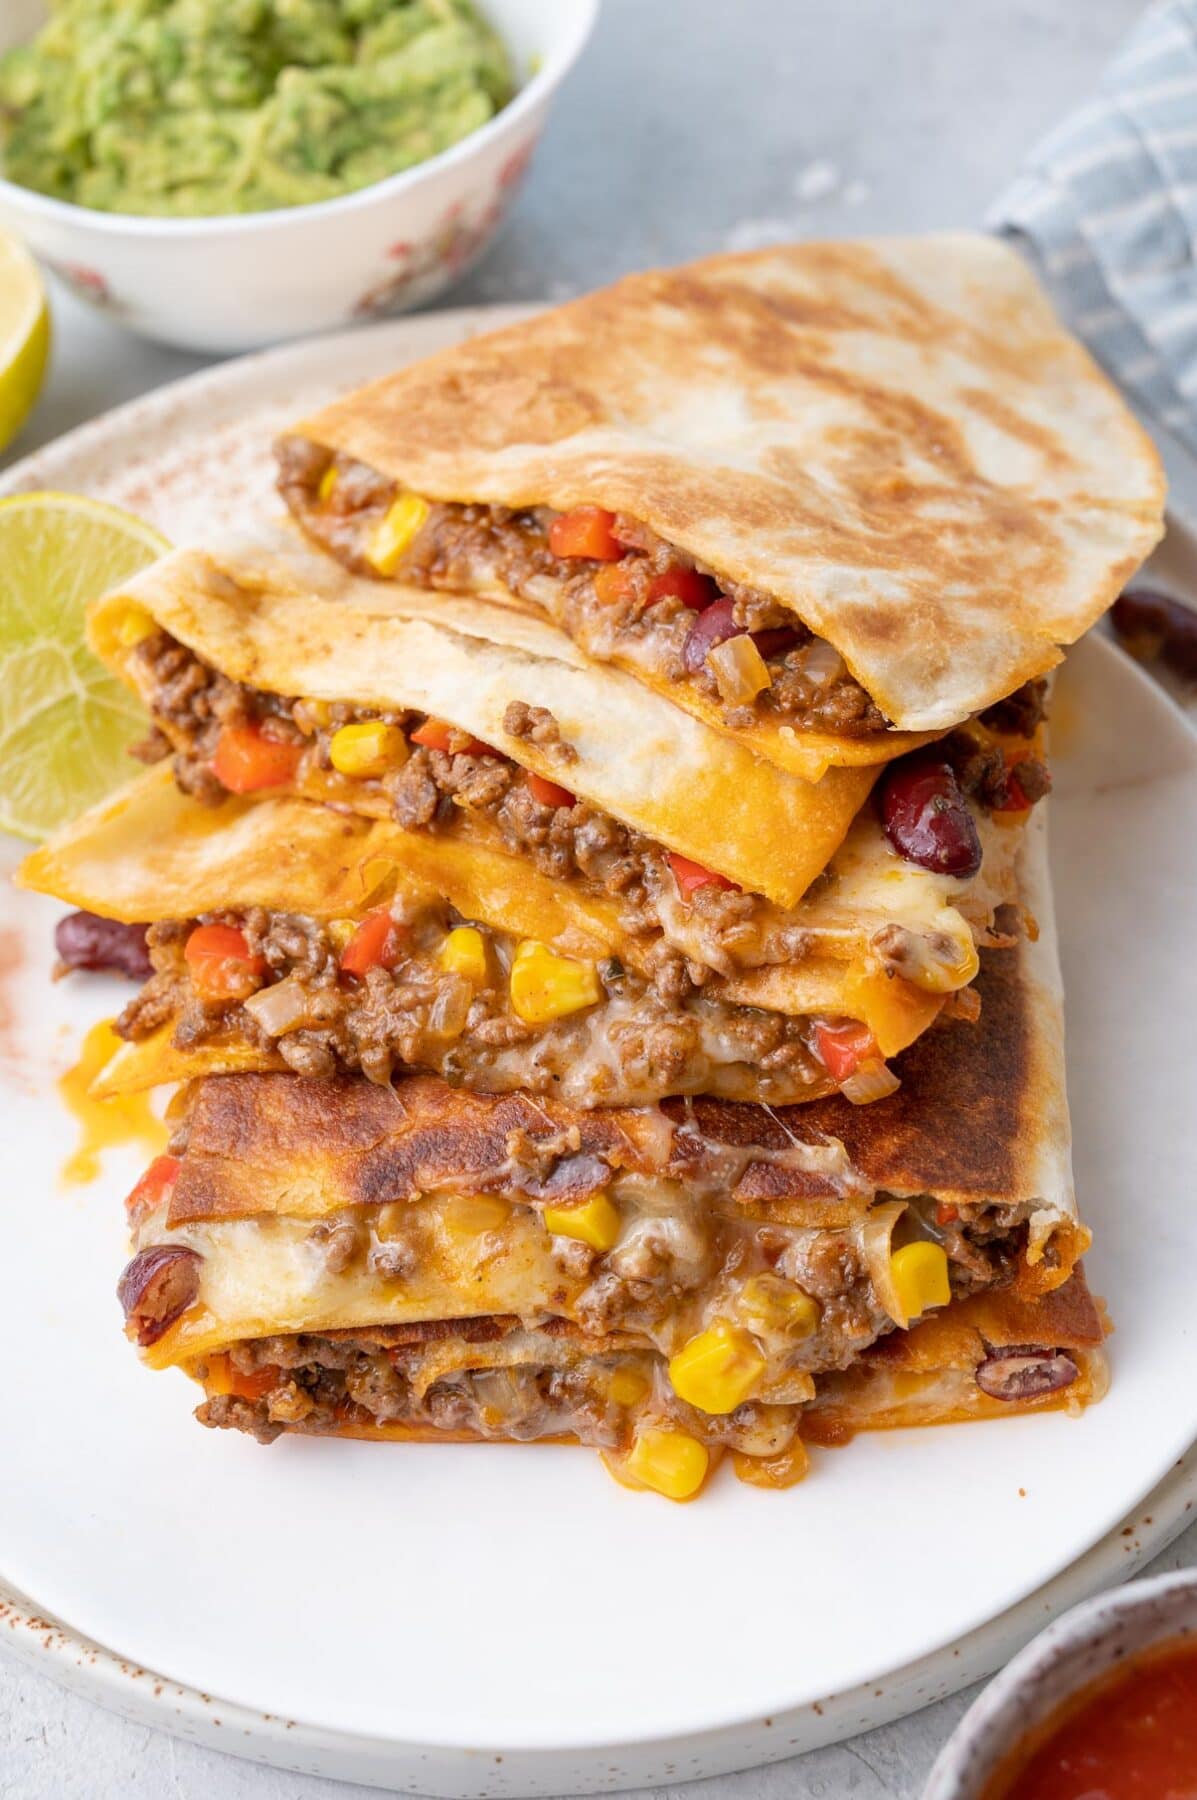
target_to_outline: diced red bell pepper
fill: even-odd
[[[451,737],[460,734],[458,729],[448,722],[430,717],[421,725],[410,733],[410,742],[449,754]],[[502,758],[504,753],[476,738],[471,736],[461,754]]]
[[[247,1400],[255,1401],[264,1397],[283,1381],[280,1369],[275,1365],[269,1365],[249,1373],[243,1373],[230,1365],[227,1378],[230,1393]]]
[[[726,890],[737,889],[737,884],[728,878],[692,860],[670,851],[668,858],[676,883],[683,898],[688,898],[696,891],[704,887],[711,886]]]
[[[936,1205],[936,1224],[942,1227],[955,1222],[959,1216],[959,1208],[953,1204],[941,1202]]]
[[[177,1158],[164,1154],[155,1158],[132,1189],[125,1202],[126,1212],[131,1226],[157,1210],[173,1187],[178,1177],[181,1165]]]
[[[575,795],[566,788],[531,771],[527,771],[528,787],[535,799],[542,805],[554,808],[567,808],[575,805]]]
[[[257,725],[228,725],[222,729],[211,765],[212,772],[225,788],[234,793],[240,794],[283,785],[294,778],[303,750],[302,744],[284,742],[265,736]]]
[[[648,588],[649,602],[655,602],[667,597],[675,597],[691,610],[702,611],[719,597],[719,591],[714,581],[688,566],[677,565],[652,578]]]
[[[201,998],[216,1001],[243,997],[257,986],[267,970],[266,958],[251,953],[244,933],[238,927],[217,923],[197,926],[188,937],[184,952],[194,987]]]
[[[1029,810],[1032,804],[1026,795],[1015,772],[1018,763],[1024,759],[1016,752],[1007,756],[1006,796],[1003,803],[993,807],[993,811],[1003,813],[1011,813]]]
[[[549,531],[549,545],[553,555],[562,558],[577,558],[601,561],[617,561],[625,555],[625,546],[613,535],[614,514],[598,506],[583,506],[558,515],[551,523]]]
[[[340,970],[360,979],[372,968],[392,969],[401,957],[408,934],[407,928],[395,922],[388,907],[381,907],[367,914],[348,943],[340,958]]]
[[[816,1051],[828,1073],[837,1084],[849,1078],[863,1062],[880,1057],[879,1047],[868,1026],[858,1020],[844,1019],[836,1022],[821,1022],[816,1025],[814,1033]]]
[[[632,584],[632,566],[637,559],[626,557],[621,561],[607,563],[596,571],[593,580],[595,594],[602,604],[612,606],[620,604],[630,595]]]

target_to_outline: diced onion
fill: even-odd
[[[840,1091],[853,1105],[865,1105],[886,1097],[900,1087],[900,1081],[882,1060],[863,1062],[855,1072],[840,1084]]]
[[[771,685],[771,677],[767,666],[751,636],[745,633],[728,639],[708,651],[706,661],[714,674],[722,699],[729,705],[746,704]]]
[[[762,1387],[758,1398],[769,1403],[781,1405],[799,1405],[807,1403],[815,1397],[816,1390],[813,1377],[805,1371],[791,1370],[783,1372],[776,1380]]]
[[[443,977],[429,1013],[428,1028],[435,1035],[451,1038],[459,1037],[464,1029],[474,994],[473,986],[464,976]]]
[[[906,1209],[905,1202],[886,1202],[872,1208],[861,1228],[860,1245],[876,1295],[884,1309],[899,1327],[905,1329],[909,1322],[899,1297],[892,1273],[892,1254],[891,1241],[894,1228]]]
[[[275,984],[261,988],[243,1002],[259,1026],[271,1037],[281,1036],[308,1022],[311,1001],[301,982],[292,977]]]
[[[528,577],[521,583],[521,593],[536,604],[550,609],[560,597],[562,585],[561,581],[553,576],[539,574]]]
[[[817,687],[824,687],[843,673],[845,667],[842,656],[831,644],[821,639],[814,639],[804,650],[801,657],[801,673],[810,684]]]

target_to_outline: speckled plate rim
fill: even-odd
[[[141,1668],[60,1621],[0,1578],[0,1638],[41,1672],[125,1717],[234,1754],[295,1772],[445,1796],[506,1796],[596,1792],[691,1780],[772,1762],[869,1730],[945,1697],[992,1671],[1052,1618],[1092,1592],[1126,1578],[1180,1534],[1197,1508],[1197,1454],[1188,1451],[1152,1493],[1103,1539],[1039,1589],[957,1641],[881,1678],[766,1719],[756,1717],[715,1729],[595,1750],[541,1747],[508,1755],[343,1732],[244,1707]],[[364,378],[392,336],[398,355],[420,355],[539,310],[524,305],[434,313],[249,355],[186,377],[78,428],[11,467],[0,479],[0,494],[54,484],[55,463],[119,447],[142,420],[156,432],[200,397],[219,415],[272,392],[281,367],[320,345],[346,387]]]
[[[929,1705],[992,1673],[1052,1621],[1087,1597],[1127,1579],[1170,1545],[1197,1516],[1197,1450],[1196,1446],[1117,1528],[1046,1585],[959,1642],[890,1675],[884,1686],[866,1685],[831,1697],[811,1708],[696,1739],[647,1743],[578,1762],[563,1752],[539,1756],[536,1776],[517,1758],[508,1769],[502,1757],[334,1733],[296,1720],[258,1712],[157,1676],[38,1611],[33,1602],[0,1580],[0,1641],[40,1674],[137,1723],[166,1731],[189,1741],[292,1772],[440,1796],[497,1797],[612,1791],[731,1773],[837,1742]]]

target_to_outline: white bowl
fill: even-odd
[[[1056,1708],[1131,1654],[1177,1638],[1197,1636],[1197,1570],[1182,1570],[1101,1594],[1064,1614],[1014,1658],[973,1703],[938,1757],[924,1791],[923,1800],[979,1800],[999,1764],[1024,1735],[1045,1721]]]
[[[594,22],[599,0],[483,0],[484,10],[509,49],[517,81],[534,68],[508,106],[483,127],[429,161],[344,197],[289,209],[202,219],[160,219],[95,211],[60,202],[0,178],[0,225],[23,238],[39,258],[77,293],[141,335],[196,351],[230,352],[332,328],[422,304],[462,274],[486,247],[518,189],[557,87],[581,51]],[[0,50],[31,39],[46,15],[43,0],[3,0],[0,10]]]

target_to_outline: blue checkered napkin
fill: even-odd
[[[1110,65],[1095,97],[1036,146],[1024,171],[993,209],[989,223],[1014,237],[1032,260],[1064,316],[1107,370],[1144,410],[1197,452],[1197,0],[1163,0],[1148,10]]]

